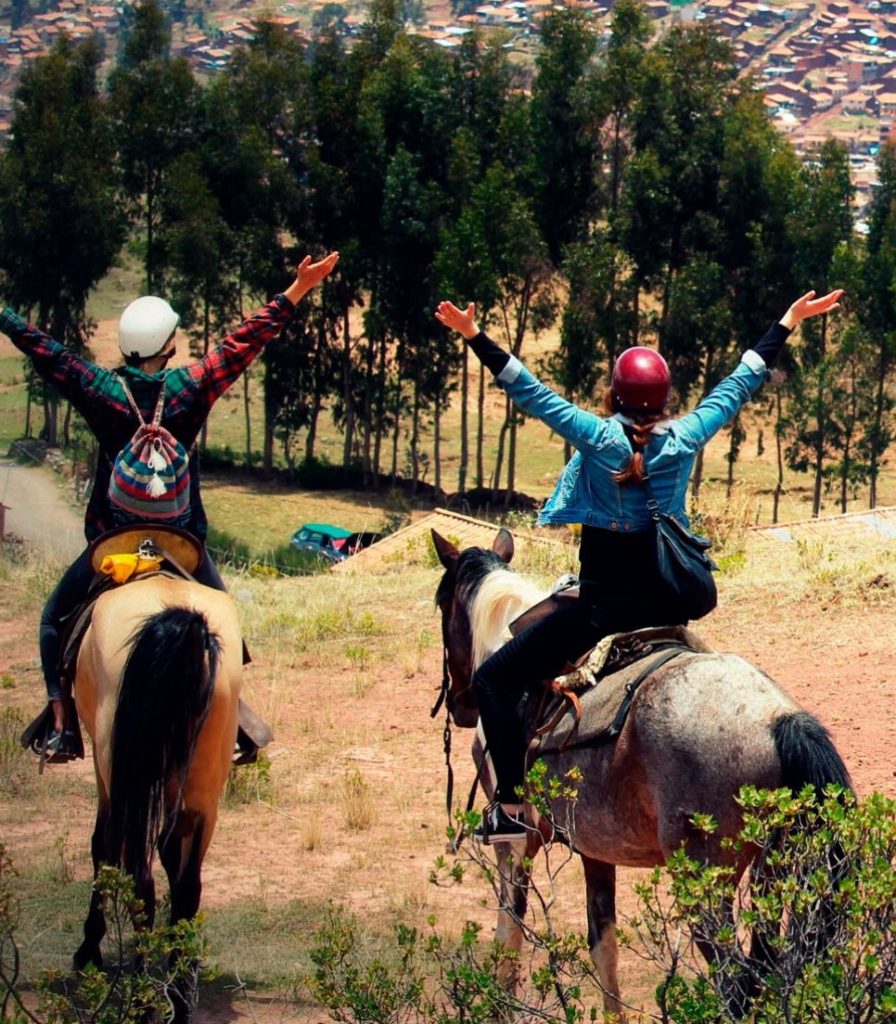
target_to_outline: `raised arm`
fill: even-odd
[[[109,372],[84,359],[36,327],[30,325],[8,307],[0,313],[0,332],[6,334],[17,348],[30,359],[36,373],[50,384],[81,413],[86,415],[90,408],[90,397],[101,379],[108,376]]]
[[[439,322],[461,334],[465,339],[474,353],[495,376],[498,383],[517,406],[539,419],[576,448],[599,445],[606,431],[606,420],[578,407],[535,378],[518,359],[505,351],[481,331],[475,317],[475,306],[471,302],[463,310],[448,301],[442,301],[434,314]]]
[[[731,420],[765,380],[768,368],[773,365],[794,327],[806,319],[828,313],[838,309],[843,290],[839,289],[816,299],[814,291],[807,292],[793,303],[779,320],[774,322],[755,346],[744,354],[741,362],[734,372],[718,384],[698,405],[694,410],[677,421],[676,432],[681,440],[697,450],[703,447],[715,434]]]
[[[185,368],[185,372],[200,387],[207,407],[229,389],[262,351],[267,343],[278,336],[293,314],[297,303],[332,271],[339,259],[339,252],[332,252],[322,260],[312,263],[310,256],[306,256],[298,266],[295,278],[287,288],[245,321],[217,347],[201,359]]]

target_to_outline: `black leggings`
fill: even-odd
[[[40,657],[49,701],[62,698],[60,672],[61,644],[61,623],[83,600],[95,575],[91,565],[89,549],[85,549],[66,571],[51,594],[43,610],[40,621],[39,634]],[[201,563],[193,575],[198,582],[217,590],[225,590],[225,586],[210,556],[205,550]]]
[[[473,677],[481,718],[489,753],[497,776],[497,799],[509,803],[517,802],[516,790],[524,783],[526,746],[528,739],[521,702],[532,692],[561,673],[566,664],[575,661],[611,633],[680,621],[667,607],[657,604],[653,607],[645,607],[643,602],[619,600],[618,595],[612,607],[601,606],[581,597],[539,620],[511,639],[480,666]]]

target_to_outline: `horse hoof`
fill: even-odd
[[[75,953],[73,957],[73,966],[76,971],[83,971],[88,965],[92,965],[97,968],[102,968],[103,964],[103,960],[98,948],[91,949],[82,945]]]

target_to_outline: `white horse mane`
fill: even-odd
[[[506,642],[506,629],[510,622],[524,611],[548,595],[547,591],[513,572],[498,568],[490,572],[480,583],[469,611],[469,615],[473,644],[473,667],[474,671],[496,650]]]

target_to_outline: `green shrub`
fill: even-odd
[[[180,994],[192,999],[199,979],[199,965],[206,951],[201,931],[201,918],[147,929],[143,904],[135,898],[133,880],[109,866],[101,867],[95,887],[103,897],[108,926],[107,941],[113,948],[107,951],[108,972],[91,966],[71,976],[48,974],[34,982],[20,978],[20,956],[16,939],[20,910],[12,889],[15,872],[11,861],[0,843],[0,1008],[3,1020],[34,1024],[142,1024],[149,1019],[168,1019],[172,1003]],[[124,969],[132,950],[144,965],[140,972]],[[36,993],[37,1007],[31,995]]]
[[[733,868],[701,865],[679,850],[668,863],[668,876],[658,869],[636,889],[641,905],[639,917],[632,921],[635,936],[626,940],[662,967],[664,977],[657,996],[663,1018],[681,1023],[744,1021],[750,1024],[891,1024],[896,1018],[896,803],[877,793],[860,802],[851,793],[832,792],[819,801],[809,787],[796,798],[787,789],[769,793],[745,787],[739,799],[744,809],[744,826],[738,838],[725,844],[734,856],[752,847],[758,851],[746,885],[739,885]],[[712,953],[712,967],[700,960],[690,964],[681,955],[680,935],[695,934]],[[757,957],[749,939],[759,937],[769,955]],[[710,831],[715,825],[705,818],[694,823]]]

